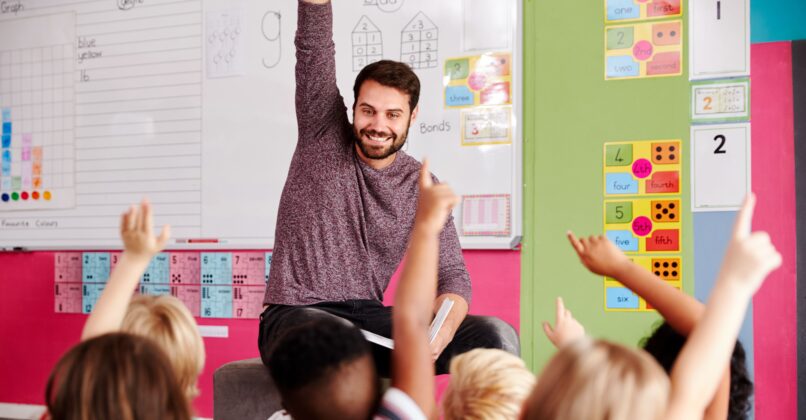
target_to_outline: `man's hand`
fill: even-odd
[[[439,331],[430,345],[432,356],[433,361],[436,361],[447,346],[452,340],[455,332],[452,328],[448,328],[444,325]]]
[[[428,169],[429,166],[427,158],[423,162],[420,174],[419,183],[419,195],[416,215],[415,218],[415,228],[431,234],[438,234],[442,229],[453,207],[459,202],[459,198],[455,195],[450,187],[446,184],[434,184]]]
[[[738,214],[734,227],[732,236],[718,277],[747,289],[750,294],[755,293],[761,285],[768,274],[779,267],[783,259],[771,242],[769,235],[765,232],[751,232],[751,225],[755,204],[755,194],[749,194]]]
[[[120,232],[124,247],[125,253],[135,257],[141,257],[149,260],[155,255],[164,249],[170,236],[170,225],[164,225],[158,238],[153,234],[153,219],[151,205],[144,199],[139,207],[133,206],[125,213],[121,217]]]
[[[559,349],[571,342],[585,336],[585,332],[584,328],[572,315],[571,311],[565,308],[562,298],[558,297],[556,300],[556,311],[555,326],[553,327],[547,322],[543,322],[543,329],[548,339]]]
[[[624,253],[619,250],[614,244],[602,235],[577,239],[570,230],[567,234],[569,241],[579,257],[583,265],[590,271],[596,274],[612,277],[618,277],[620,272],[631,263]]]

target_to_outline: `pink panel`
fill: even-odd
[[[44,388],[51,369],[65,351],[78,342],[86,316],[71,314],[55,314],[54,309],[54,274],[53,253],[39,252],[35,253],[0,253],[0,336],[5,338],[0,349],[0,378],[15,378],[14,381],[0,381],[0,402],[31,404],[44,404]],[[464,255],[474,284],[474,297],[471,313],[497,315],[518,328],[519,321],[520,251],[465,251]],[[214,370],[227,362],[259,356],[257,345],[258,320],[196,319],[202,325],[225,325],[229,327],[229,339],[205,338],[207,359],[205,368],[199,380],[201,394],[194,403],[197,416],[212,417],[213,410],[212,379]],[[448,375],[437,377],[437,394],[441,395],[447,383]]]
[[[754,229],[767,231],[783,257],[783,267],[772,274],[753,300],[755,363],[755,388],[756,420],[797,419],[796,290],[796,228],[795,179],[791,42],[765,44],[755,44],[751,46],[752,126],[752,186],[759,199],[754,220]]]

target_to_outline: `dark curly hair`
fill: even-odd
[[[750,411],[754,389],[753,382],[750,380],[746,364],[746,354],[742,343],[737,341],[732,354],[730,368],[730,388],[728,420],[746,420]],[[669,374],[687,338],[675,332],[665,320],[650,336],[642,340],[640,344],[647,352],[653,356],[666,372]]]

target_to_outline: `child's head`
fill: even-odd
[[[737,341],[731,358],[730,373],[730,393],[728,415],[729,420],[746,419],[751,407],[750,400],[753,394],[753,384],[749,377],[746,364],[746,357],[744,349],[741,343]],[[666,322],[662,322],[649,338],[643,339],[641,344],[648,353],[653,356],[666,372],[670,372],[676,360],[686,341],[686,337],[679,334]]]
[[[81,343],[71,349],[60,359],[48,380],[45,397],[50,418],[54,420],[117,419],[136,420],[143,419],[190,420],[190,410],[187,399],[177,381],[162,350],[149,339],[128,334],[114,333],[99,336]]]
[[[657,363],[645,352],[602,340],[579,339],[564,347],[549,361],[524,409],[523,418],[533,420],[578,419],[598,420],[659,419],[666,410],[670,385],[668,377]]]
[[[444,419],[517,419],[525,401],[534,387],[535,375],[527,369],[522,359],[507,352],[496,349],[476,349],[453,358],[450,365],[450,382],[443,400]]]
[[[325,318],[304,323],[290,329],[279,338],[271,353],[268,364],[271,375],[280,393],[284,407],[295,420],[333,418],[370,418],[377,407],[380,397],[380,386],[369,344],[358,329],[344,320]]]
[[[182,302],[170,295],[156,296],[140,295],[133,298],[128,308],[121,327],[121,331],[150,338],[156,342],[166,354],[176,376],[186,395],[190,400],[198,394],[197,379],[204,366],[205,354],[204,345],[194,318]]]

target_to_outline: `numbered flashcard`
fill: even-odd
[[[83,283],[83,257],[81,252],[58,252],[54,254],[54,278],[56,283]]]
[[[85,283],[106,283],[110,273],[110,255],[106,252],[84,252],[82,259],[82,281]]]
[[[646,301],[616,280],[605,276],[604,281],[604,305],[605,311],[618,311],[629,312],[650,311],[655,310]],[[631,258],[636,264],[643,267],[674,287],[682,290],[683,275],[682,270],[682,258],[679,256],[660,256],[658,257],[635,257]]]
[[[510,236],[510,196],[507,194],[497,194],[495,195],[466,195],[462,197],[462,235],[467,236]]]
[[[604,204],[604,228],[606,237],[625,253],[681,252],[681,234],[682,230],[681,219],[682,210],[680,198],[664,199],[606,200]]]
[[[689,17],[690,21],[690,35],[689,44],[690,70],[689,75],[691,80],[709,79],[742,76],[750,76],[750,0],[697,0],[690,3]]]
[[[751,190],[751,150],[750,123],[703,126],[693,126],[691,130],[692,152],[692,172],[691,176],[692,190],[692,211],[718,211],[737,210],[741,205],[745,197]]]
[[[272,258],[272,252],[267,252],[263,255],[265,255],[265,285],[268,286],[270,273]]]
[[[409,65],[414,69],[435,68],[438,66],[438,38],[439,29],[423,12],[419,12],[405,27],[401,33],[401,61]]]
[[[158,296],[167,295],[171,294],[171,288],[169,284],[141,284],[139,290],[140,293],[144,295],[149,295]]]
[[[358,72],[367,65],[379,61],[383,58],[383,48],[382,33],[378,27],[366,16],[362,16],[352,31],[352,45],[353,71]]]
[[[264,253],[258,252],[236,252],[232,254],[232,281],[233,285],[257,285],[261,286],[265,284],[264,280],[265,272],[265,257]]]
[[[201,284],[232,284],[232,253],[202,253],[201,256],[202,261],[201,266]]]
[[[706,122],[733,122],[748,121],[750,117],[750,81],[746,78],[727,81],[704,81],[692,83],[691,108],[691,117],[693,123]]]
[[[83,301],[82,294],[82,283],[63,283],[57,282],[54,286],[54,309],[56,313],[81,313]]]
[[[200,308],[201,302],[201,286],[197,284],[172,284],[170,287],[170,294],[180,300],[188,309],[194,317],[199,317],[201,314]]]
[[[233,294],[233,286],[210,286],[204,285],[200,287],[202,292],[201,301],[201,317],[206,318],[232,318]]]
[[[512,110],[511,106],[501,106],[499,107],[482,107],[462,109],[460,118],[461,124],[462,146],[473,146],[491,144],[511,144],[512,134]]]
[[[265,291],[265,287],[262,285],[258,286],[237,286],[233,287],[233,318],[240,319],[255,319],[259,317],[262,311]]]
[[[87,314],[91,313],[96,303],[104,289],[105,284],[86,283],[82,285],[82,313]]]
[[[681,140],[655,140],[651,141],[619,142],[604,143],[604,182],[603,189],[606,197],[630,195],[677,195],[681,193]]]
[[[444,81],[445,85],[445,107],[454,108],[484,105],[500,105],[511,104],[512,100],[511,81],[511,52],[497,52],[474,56],[454,58],[446,60]]]
[[[683,26],[681,20],[613,26],[605,27],[605,80],[676,76],[682,74],[682,50]]]
[[[606,23],[637,20],[661,19],[662,18],[682,16],[682,0],[605,0],[605,19]]]
[[[178,285],[185,284],[200,284],[201,277],[200,268],[200,252],[174,252],[170,254],[170,283]]]
[[[144,273],[141,278],[141,284],[170,284],[170,261],[168,253],[163,252],[155,255],[149,263]]]

